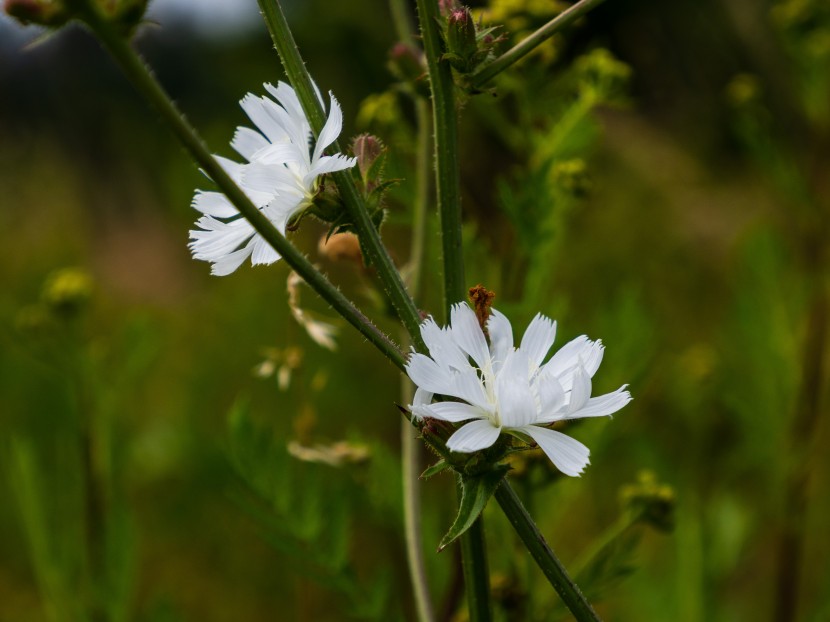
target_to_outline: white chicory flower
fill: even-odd
[[[463,302],[452,307],[450,327],[440,328],[430,316],[421,324],[421,333],[431,356],[413,352],[406,367],[407,373],[418,388],[410,407],[414,417],[429,417],[454,423],[466,422],[448,438],[447,447],[452,451],[470,453],[492,446],[503,431],[533,439],[560,471],[569,476],[578,476],[589,463],[589,449],[577,440],[548,427],[557,421],[611,415],[625,406],[632,398],[625,385],[611,393],[591,398],[592,378],[601,363],[604,350],[602,343],[580,336],[566,344],[545,362],[548,353],[555,339],[556,323],[539,313],[530,323],[518,347],[514,347],[512,326],[504,315],[493,309],[486,325],[491,340],[489,345],[474,312]],[[432,403],[434,395],[441,395],[452,400]]]
[[[231,145],[248,163],[238,163],[220,156],[215,156],[218,162],[254,203],[283,234],[291,217],[310,206],[319,187],[319,177],[324,174],[346,169],[355,165],[356,159],[339,154],[324,156],[323,151],[336,140],[342,128],[342,114],[339,104],[332,94],[328,118],[312,149],[312,131],[295,92],[289,85],[281,82],[275,87],[270,84],[263,85],[274,99],[248,94],[240,102],[243,109],[259,131],[244,127],[238,127]],[[198,190],[191,205],[203,215],[196,222],[197,229],[190,231],[190,248],[195,259],[212,262],[212,274],[225,275],[232,273],[250,256],[252,265],[271,264],[280,259],[279,255],[254,229],[222,193]]]

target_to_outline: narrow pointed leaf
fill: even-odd
[[[509,468],[505,465],[499,465],[492,470],[473,476],[462,476],[462,496],[457,517],[447,533],[443,538],[438,548],[439,552],[466,532],[474,523],[485,507],[487,502],[497,489]]]
[[[447,469],[451,467],[451,465],[443,459],[442,459],[437,462],[429,467],[420,475],[420,479],[426,480],[437,474],[442,472]]]

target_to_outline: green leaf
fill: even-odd
[[[439,473],[451,467],[451,465],[443,459],[442,459],[437,462],[428,468],[420,475],[420,479],[426,480]]]
[[[457,517],[447,533],[441,541],[438,548],[439,552],[466,532],[474,523],[483,510],[488,500],[494,493],[509,469],[508,465],[498,465],[491,470],[472,476],[461,476],[462,496]]]

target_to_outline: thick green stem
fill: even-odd
[[[433,118],[435,142],[435,156],[437,199],[442,241],[444,280],[444,309],[448,313],[451,305],[466,300],[466,286],[464,274],[461,217],[460,168],[458,148],[458,126],[454,87],[450,65],[442,59],[444,51],[438,20],[440,19],[437,0],[417,0],[417,5],[421,31],[428,68],[432,98]]]
[[[518,496],[506,480],[496,490],[495,497],[508,519],[544,574],[578,622],[598,622],[600,619],[546,542],[544,537],[527,512]]]
[[[444,288],[443,312],[448,316],[451,305],[466,300],[461,221],[460,168],[458,152],[458,124],[453,81],[450,65],[442,59],[444,52],[438,20],[440,16],[437,0],[417,0],[420,28],[427,61],[431,89],[434,133],[437,198],[442,244]],[[462,560],[470,621],[485,622],[491,620],[489,573],[483,531],[483,517],[479,517],[471,528],[461,538]]]
[[[400,369],[404,370],[405,360],[402,351],[341,293],[303,254],[287,241],[262,212],[257,208],[217,162],[195,130],[186,120],[173,103],[140,57],[114,27],[102,18],[94,5],[87,0],[79,0],[85,22],[115,59],[139,93],[154,107],[193,158],[252,226],[317,293]]]
[[[369,263],[376,269],[388,297],[416,347],[420,352],[426,349],[420,334],[420,314],[399,273],[382,243],[379,233],[356,186],[351,172],[347,170],[332,174],[341,197],[354,223],[362,242],[362,247]],[[281,7],[279,0],[258,0],[260,7],[289,80],[294,88],[315,135],[322,130],[326,118],[322,103],[316,94],[313,83],[302,59]],[[339,151],[336,141],[333,146]]]
[[[483,516],[480,516],[460,539],[460,543],[462,554],[462,567],[470,622],[480,622],[492,620],[492,610],[490,602],[489,575],[489,567],[487,558]],[[461,488],[459,484],[458,489],[459,503],[461,499]]]
[[[470,76],[468,83],[472,88],[479,89],[495,76],[515,63],[528,54],[546,40],[600,4],[603,0],[581,0],[557,16],[505,53]]]

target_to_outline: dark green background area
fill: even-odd
[[[524,306],[515,254],[521,238],[499,208],[497,184],[526,163],[476,119],[500,101],[483,94],[464,111],[461,163],[470,285],[498,278],[496,307],[510,313],[518,337],[536,310],[559,319],[558,345],[582,332],[607,344],[606,359],[595,380],[595,395],[628,382],[635,401],[611,420],[590,421],[574,431],[592,449],[592,463],[582,478],[546,487],[532,512],[567,566],[619,516],[619,490],[647,468],[676,493],[675,528],[671,535],[645,530],[633,562],[637,569],[597,607],[608,620],[699,622],[772,619],[782,568],[777,549],[792,515],[806,512],[797,530],[803,546],[793,620],[820,622],[830,612],[828,437],[826,417],[793,434],[804,400],[804,348],[815,336],[808,318],[827,274],[803,252],[828,213],[829,126],[801,113],[795,94],[799,73],[770,23],[768,2],[607,0],[563,43],[551,80],[573,59],[600,45],[633,68],[627,105],[599,109],[600,137],[588,160],[592,188],[563,221],[548,291],[532,292],[537,308]],[[296,560],[314,554],[287,550],[257,517],[250,496],[231,465],[227,414],[243,395],[255,424],[280,448],[309,428],[315,441],[358,440],[372,451],[371,464],[339,469],[284,460],[282,487],[322,494],[322,533],[335,532],[339,513],[348,509],[348,551],[358,583],[370,586],[383,574],[393,614],[413,620],[400,527],[397,473],[400,380],[394,369],[344,323],[334,355],[313,344],[291,317],[285,300],[286,266],[243,267],[230,277],[210,277],[208,264],[193,261],[185,244],[196,213],[189,206],[194,189],[210,186],[87,33],[74,26],[28,51],[0,43],[0,435],[4,468],[0,488],[0,621],[45,621],[8,458],[15,437],[32,441],[48,492],[50,529],[70,559],[81,534],[71,472],[77,411],[70,376],[56,355],[69,335],[43,343],[18,329],[21,310],[37,301],[45,279],[57,268],[80,265],[93,275],[97,289],[79,329],[94,361],[104,409],[116,424],[120,506],[128,509],[132,620],[350,620],[348,590],[304,571]],[[183,27],[144,26],[136,42],[164,86],[217,154],[234,157],[228,144],[235,126],[248,123],[237,100],[284,76],[264,25],[239,37],[210,39]],[[289,6],[296,40],[318,85],[337,94],[344,111],[344,138],[365,130],[355,120],[362,101],[393,83],[385,59],[396,38],[385,2],[312,0]],[[452,516],[454,495],[449,477],[424,484],[426,550],[433,590],[440,600],[450,580],[453,552],[433,553]],[[388,331],[399,329],[379,311],[358,268],[321,259],[315,250],[324,226],[308,221],[291,238]],[[761,87],[768,139],[747,144],[725,91],[739,73],[755,74]],[[287,392],[252,373],[269,347],[302,347],[304,360]],[[384,238],[399,264],[408,257],[407,204],[415,185],[407,178],[392,193]],[[486,512],[494,576],[511,577],[517,572],[511,532],[498,511]],[[787,152],[806,175],[817,218],[802,217],[804,198],[788,192],[765,165]],[[428,313],[439,306],[437,240],[430,235],[423,305]],[[394,171],[403,173],[412,146],[383,134],[392,151]],[[533,600],[545,604],[551,591],[531,567]],[[806,510],[792,501],[797,469],[804,471]],[[827,403],[826,367],[807,390]],[[330,312],[306,289],[303,303],[323,316]],[[320,389],[310,387],[319,372],[328,379]]]

